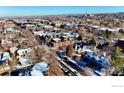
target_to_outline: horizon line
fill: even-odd
[[[71,15],[77,15],[90,14],[100,14],[113,13],[124,13],[124,12],[118,12],[120,11],[116,12],[94,12],[80,13],[67,13],[63,14],[65,13],[61,14],[49,14],[37,15],[17,15],[13,16],[15,15],[11,16],[0,16],[0,18],[13,17],[33,17],[34,16],[34,17],[38,16],[36,17],[41,16],[58,16]]]

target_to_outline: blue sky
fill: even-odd
[[[40,15],[47,15],[62,14],[69,14],[84,13],[92,13],[107,12],[124,12],[124,6],[0,6],[0,14],[1,18],[3,16],[25,16]]]

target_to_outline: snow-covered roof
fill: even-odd
[[[31,71],[31,76],[43,76],[43,73],[40,72],[36,70],[32,70],[34,71]]]
[[[19,60],[19,62],[23,65],[29,64],[28,63],[31,59],[23,57],[22,56]]]
[[[58,42],[62,39],[59,38],[53,38],[54,41]]]
[[[0,60],[3,61],[7,59],[9,59],[7,58],[11,56],[10,55],[8,52],[4,52],[3,55],[2,59],[0,54]]]
[[[16,47],[12,47],[11,49],[10,47],[10,52],[13,53],[17,50],[19,49]]]
[[[86,52],[84,51],[89,52],[93,52],[91,49],[90,50],[88,46],[83,46],[83,51]]]
[[[24,53],[22,52],[28,51],[26,52],[33,50],[31,48],[28,48],[24,49],[20,49],[16,52],[21,55],[22,54]]]
[[[12,28],[6,28],[5,31],[14,31],[14,29]]]
[[[42,63],[38,63],[35,65],[34,66],[32,69],[33,71],[36,70],[40,72],[48,71],[48,65],[44,62],[40,62]]]

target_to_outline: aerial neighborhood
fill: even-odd
[[[54,15],[38,16],[26,16],[4,17],[0,17],[0,75],[3,76],[124,76],[124,12],[118,12],[116,13],[95,13],[73,14]]]

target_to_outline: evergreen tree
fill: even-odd
[[[124,34],[124,30],[123,29],[119,29],[119,33]]]
[[[122,69],[122,65],[124,64],[124,59],[120,56],[122,55],[121,50],[119,47],[115,47],[114,52],[113,52],[111,57],[112,61],[111,64],[115,69],[117,75]]]
[[[122,53],[121,54],[121,49],[119,47],[115,47],[114,56],[113,54],[114,58],[116,58],[120,57]]]
[[[95,37],[92,37],[92,39],[90,41],[91,44],[95,46],[97,45],[97,41]]]
[[[108,40],[109,37],[109,33],[110,35],[109,30],[106,30],[105,32],[105,36]]]

